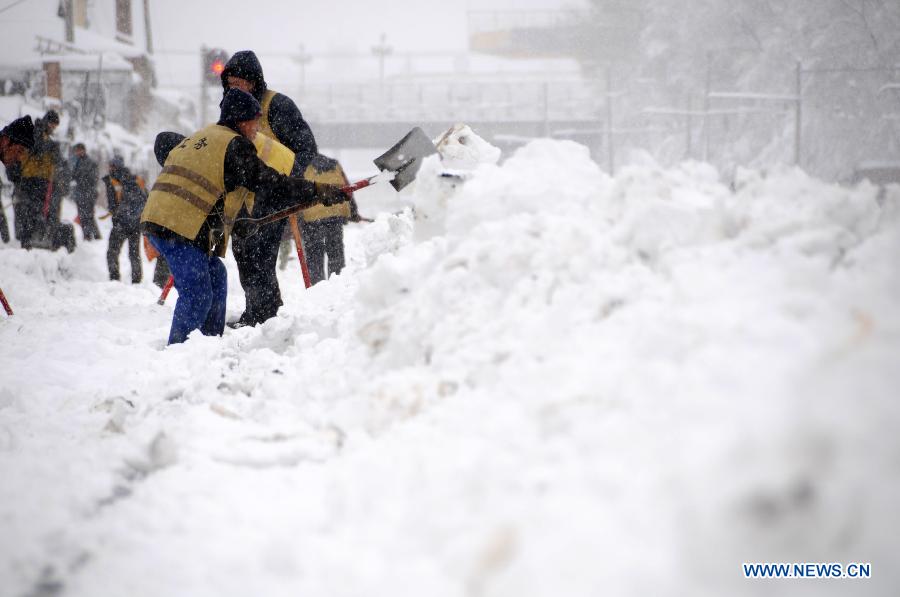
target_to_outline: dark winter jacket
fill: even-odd
[[[86,155],[82,157],[75,156],[72,161],[72,180],[75,184],[75,188],[73,194],[73,198],[77,201],[81,199],[89,199],[93,202],[96,198],[98,175],[98,166],[96,162]]]
[[[280,93],[275,93],[268,108],[268,123],[277,140],[294,152],[302,167],[305,168],[312,160],[317,153],[317,146],[313,133],[295,103],[288,97]],[[253,96],[261,103],[268,88],[264,78],[261,64],[253,51],[239,51],[234,54],[225,66],[221,76],[223,88],[227,90],[227,76],[234,76],[253,82],[254,86]]]
[[[165,161],[168,156],[169,152],[184,140],[185,136],[175,132],[167,131],[157,134],[154,144],[154,153],[158,163],[161,167],[165,165]]]
[[[72,177],[71,167],[67,161],[62,160],[55,166],[54,173],[53,196],[61,198],[69,194]]]
[[[139,229],[140,219],[147,197],[146,192],[127,168],[111,170],[109,175],[103,177],[103,181],[106,187],[107,195],[107,203],[111,213],[114,226],[120,226],[127,232],[137,231]]]

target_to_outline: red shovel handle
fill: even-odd
[[[238,218],[238,222],[244,221],[249,222],[257,227],[277,221],[310,208],[312,205],[296,205],[279,211],[261,218]],[[348,199],[353,192],[371,185],[374,181],[376,177],[374,176],[355,183],[341,187],[341,191],[348,195]]]
[[[295,243],[297,253],[301,266],[301,272],[303,277],[305,288],[310,288],[312,284],[307,262],[304,254],[302,237],[297,218],[294,214],[288,217],[291,230]]]
[[[341,187],[341,190],[346,194],[350,194],[360,189],[364,188],[373,184],[375,176],[369,178],[361,180],[357,182]]]
[[[52,195],[53,191],[53,182],[49,181],[43,204],[42,210],[42,214],[45,219],[48,217],[51,204]]]
[[[163,288],[160,296],[157,302],[160,305],[164,305],[166,298],[174,284],[174,276],[170,275],[166,283]]]
[[[13,312],[1,288],[0,291],[0,303],[2,303],[3,307],[6,312],[8,316],[12,316]]]

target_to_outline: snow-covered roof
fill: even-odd
[[[121,55],[125,57],[137,57],[146,54],[144,47],[123,43],[115,39],[104,36],[90,30],[76,27],[75,37],[76,41],[76,46],[83,51],[92,53],[105,52],[113,52]]]
[[[63,21],[57,15],[56,4],[47,0],[39,0],[22,7],[5,13],[0,21],[0,37],[3,41],[3,51],[0,55],[0,76],[8,77],[25,69],[31,69],[49,59],[67,60],[71,57],[82,55],[96,64],[97,56],[101,53],[118,55],[122,57],[137,57],[145,54],[143,46],[123,43],[112,37],[81,27],[75,27],[75,42],[66,43]],[[119,58],[115,60],[104,58],[104,68],[117,69],[124,69],[128,62]],[[43,54],[39,48],[49,44],[61,50],[60,54]]]
[[[93,54],[44,55],[37,58],[21,62],[17,65],[0,66],[0,77],[6,72],[8,77],[14,73],[18,73],[43,69],[44,62],[58,62],[62,71],[95,71],[102,67],[103,71],[133,71],[133,65],[116,53],[102,53],[102,66],[100,62],[100,54]]]

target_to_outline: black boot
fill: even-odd
[[[245,311],[238,320],[231,321],[226,324],[229,328],[234,329],[239,329],[243,327],[254,327],[258,322],[251,316]]]

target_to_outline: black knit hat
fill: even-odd
[[[49,110],[44,116],[44,120],[47,122],[58,125],[60,121],[59,116],[57,112],[53,110]]]
[[[261,115],[261,108],[259,103],[253,96],[246,92],[235,88],[232,88],[225,91],[221,106],[220,122],[229,123],[237,123],[255,119]]]
[[[13,121],[0,131],[0,135],[9,138],[11,142],[25,147],[29,150],[32,150],[34,146],[34,126],[30,116],[25,116]]]

